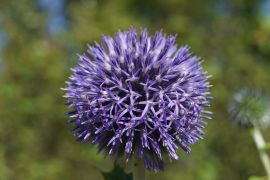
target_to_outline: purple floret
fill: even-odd
[[[147,169],[152,169],[156,171],[163,169],[163,158],[168,155],[172,159],[178,159],[177,150],[179,146],[189,154],[191,145],[203,138],[204,119],[209,117],[210,112],[203,109],[209,106],[210,96],[208,78],[200,65],[201,61],[189,52],[189,48],[185,46],[178,48],[175,43],[176,36],[167,36],[158,31],[154,36],[148,36],[147,30],[143,30],[139,34],[132,28],[128,31],[118,32],[114,38],[107,36],[103,36],[103,45],[96,43],[88,48],[87,52],[79,57],[79,66],[73,69],[73,74],[67,83],[68,87],[64,89],[66,93],[67,103],[72,110],[69,114],[75,127],[74,132],[78,140],[89,141],[98,145],[98,151],[103,151],[111,156],[122,155],[128,160],[135,155],[144,160]]]

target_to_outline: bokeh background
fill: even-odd
[[[203,67],[212,75],[211,82],[214,86],[211,90],[214,97],[211,108],[214,113],[213,118],[205,130],[206,134],[202,140],[193,146],[191,154],[187,155],[182,152],[179,160],[167,164],[165,172],[155,174],[151,172],[147,174],[149,179],[164,180],[182,179],[187,180],[244,180],[254,176],[264,176],[265,172],[261,164],[256,147],[248,131],[237,128],[231,121],[227,112],[230,100],[234,92],[243,87],[256,87],[262,89],[266,94],[270,95],[270,0],[198,0],[194,1],[180,0],[16,0],[0,0],[0,180],[42,179],[55,180],[61,179],[82,180],[99,180],[103,179],[99,171],[111,171],[114,162],[108,158],[104,159],[102,154],[96,154],[96,148],[89,143],[77,143],[71,132],[71,127],[67,122],[65,101],[62,97],[63,93],[60,88],[65,86],[65,82],[71,73],[69,69],[77,64],[77,55],[85,51],[88,43],[100,42],[103,34],[113,35],[119,29],[126,30],[130,27],[140,28],[145,26],[152,34],[157,30],[163,29],[167,34],[178,34],[177,42],[181,45],[189,44],[193,52],[204,59]],[[270,140],[269,129],[263,132],[266,139]]]

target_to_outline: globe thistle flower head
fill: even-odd
[[[235,94],[231,103],[229,111],[232,118],[240,127],[249,128],[251,128],[255,126],[257,127],[264,128],[268,127],[270,124],[270,102],[267,96],[263,94],[260,90],[254,89],[241,89],[240,91]]]
[[[147,169],[152,169],[156,171],[163,169],[163,162],[164,156],[168,156],[172,159],[178,159],[177,150],[180,147],[189,154],[190,146],[202,138],[204,125],[204,118],[209,118],[210,112],[204,109],[209,106],[210,96],[208,78],[200,65],[199,59],[191,54],[187,46],[177,48],[175,42],[176,36],[167,36],[158,31],[154,36],[149,36],[147,30],[142,30],[139,35],[133,28],[128,31],[118,32],[115,37],[103,36],[103,45],[96,43],[88,48],[87,52],[79,57],[79,66],[73,69],[73,74],[67,83],[68,87],[64,89],[66,93],[67,103],[72,110],[69,114],[75,127],[74,132],[78,140],[91,142],[98,145],[98,151],[102,151],[110,156],[119,155],[125,156],[127,160],[135,156],[143,159]]]

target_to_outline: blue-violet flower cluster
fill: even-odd
[[[73,74],[67,83],[68,87],[64,89],[66,93],[67,103],[72,109],[69,114],[75,127],[75,135],[78,140],[89,141],[98,145],[98,151],[103,151],[111,156],[118,155],[125,156],[128,161],[133,155],[143,159],[147,169],[152,169],[156,171],[163,169],[163,162],[164,156],[174,159],[178,159],[177,150],[179,146],[189,154],[190,146],[202,138],[204,125],[204,118],[209,118],[210,112],[204,109],[209,106],[210,95],[208,77],[200,65],[201,62],[198,57],[192,55],[187,46],[177,48],[175,36],[167,36],[158,31],[154,36],[149,36],[147,30],[143,30],[138,35],[135,29],[117,33],[114,37],[104,36],[102,45],[97,43],[89,47],[86,54],[79,56],[79,66],[73,69]]]

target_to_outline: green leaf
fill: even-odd
[[[126,174],[128,173],[125,173],[124,169],[120,167],[117,163],[115,163],[114,168],[113,167],[112,171],[108,172],[101,172],[104,178],[104,180],[132,180],[132,173]]]
[[[267,177],[263,177],[255,176],[251,176],[251,178],[250,176],[248,180],[267,180]]]
[[[270,150],[270,142],[269,142],[265,144],[264,149],[266,150]]]

